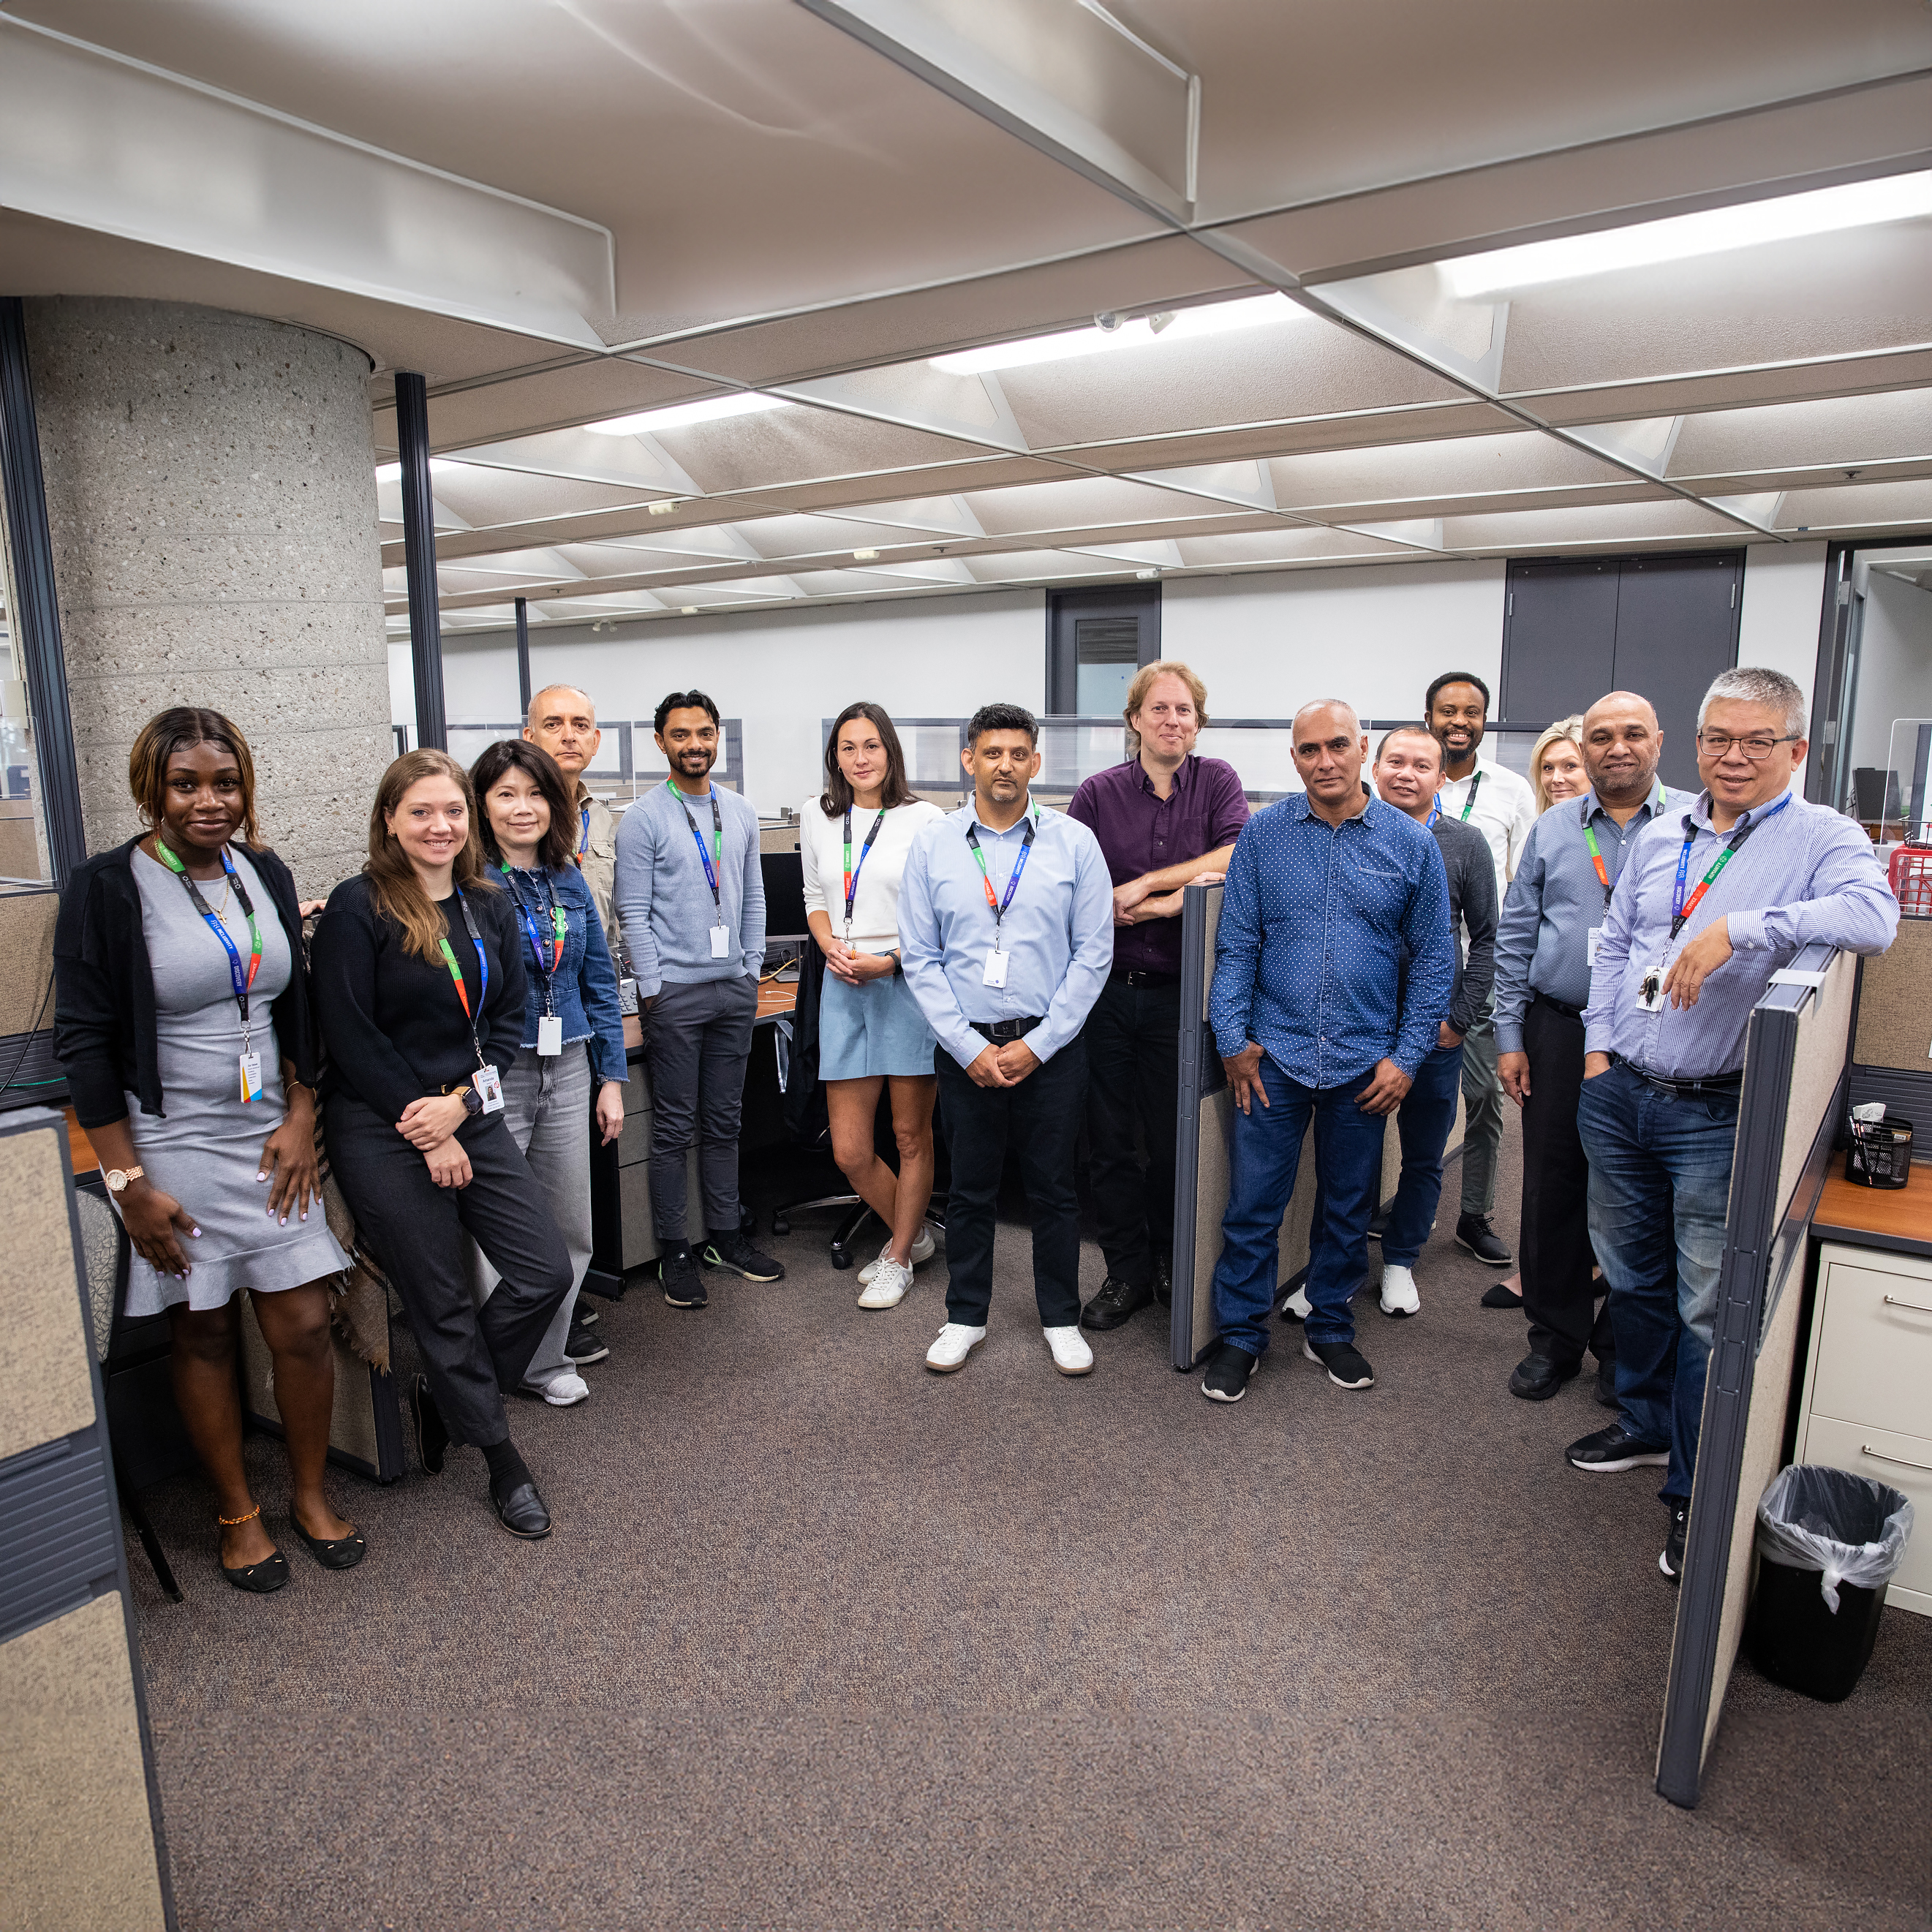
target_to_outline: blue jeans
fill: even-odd
[[[1402,1160],[1397,1190],[1382,1246],[1384,1264],[1412,1267],[1426,1244],[1434,1222],[1442,1186],[1444,1145],[1454,1123],[1463,1074],[1463,1047],[1438,1048],[1422,1061],[1396,1116]]]
[[[1592,1242],[1610,1288],[1609,1311],[1616,1342],[1617,1394],[1624,1426],[1646,1442],[1670,1444],[1670,1462],[1661,1496],[1674,1502],[1689,1500],[1714,1322],[1738,1103],[1736,1092],[1683,1099],[1648,1084],[1624,1066],[1618,1064],[1583,1084],[1578,1105],[1577,1128],[1589,1162],[1588,1219]]]
[[[1304,1330],[1310,1342],[1348,1342],[1354,1337],[1348,1300],[1367,1273],[1367,1229],[1376,1203],[1386,1124],[1385,1117],[1360,1111],[1354,1101],[1373,1076],[1372,1066],[1342,1087],[1319,1090],[1300,1085],[1264,1055],[1259,1075],[1270,1105],[1232,1114],[1229,1199],[1222,1222],[1223,1246],[1214,1276],[1214,1307],[1221,1340],[1259,1357],[1268,1346],[1268,1318],[1278,1288],[1280,1226],[1295,1184],[1304,1138],[1312,1118],[1321,1201],[1313,1228],[1306,1292],[1312,1308]]]

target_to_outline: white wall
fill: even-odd
[[[1813,695],[1822,622],[1827,545],[1822,542],[1802,545],[1768,544],[1752,545],[1746,551],[1737,662],[1739,665],[1775,669],[1792,678],[1803,690],[1808,716]],[[1802,794],[1807,762],[1798,781]]]

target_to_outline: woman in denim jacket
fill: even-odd
[[[615,971],[591,892],[572,861],[577,819],[567,781],[548,754],[527,742],[516,739],[491,744],[472,768],[483,845],[490,862],[500,868],[518,912],[528,984],[524,1036],[516,1058],[502,1070],[506,1121],[542,1189],[566,1240],[574,1280],[526,1372],[526,1387],[556,1407],[584,1402],[590,1391],[576,1367],[608,1353],[572,1322],[592,1249],[589,1120],[594,1087],[596,1123],[606,1145],[617,1138],[623,1124],[626,1060]],[[472,1256],[472,1283],[480,1306],[498,1280],[479,1252]]]

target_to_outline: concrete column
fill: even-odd
[[[366,356],[335,338],[276,322],[188,305],[116,298],[62,298],[28,301],[27,325],[88,846],[94,851],[130,837],[140,824],[125,784],[128,752],[142,724],[172,704],[206,704],[230,716],[247,737],[255,759],[261,836],[291,865],[303,893],[319,896],[362,865],[374,788],[393,751]]]

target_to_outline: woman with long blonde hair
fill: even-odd
[[[484,862],[471,785],[462,767],[442,752],[423,749],[395,760],[382,779],[370,818],[368,861],[332,893],[312,946],[316,1007],[329,1061],[323,1083],[326,1139],[332,1166],[359,1229],[401,1298],[425,1366],[410,1391],[418,1453],[426,1471],[439,1474],[451,1442],[476,1445],[489,1466],[490,1499],[505,1528],[526,1539],[548,1535],[551,1520],[529,1471],[511,1442],[502,1392],[518,1388],[572,1279],[564,1238],[504,1118],[501,1073],[520,1048],[526,1008],[525,970],[516,911]],[[479,1310],[471,1295],[464,1234],[472,1237],[502,1281]]]

